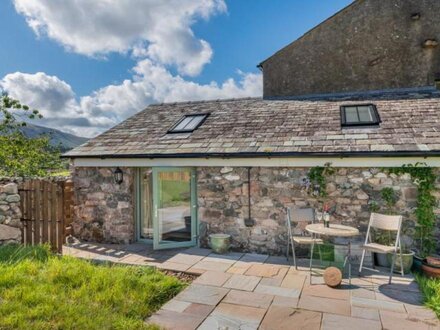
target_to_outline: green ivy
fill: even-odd
[[[322,197],[326,197],[327,195],[326,189],[327,185],[326,175],[327,176],[331,175],[335,172],[333,168],[331,168],[331,163],[327,163],[323,166],[319,166],[311,168],[308,175],[310,182],[312,185],[311,189],[313,190],[313,185],[318,185],[319,187],[319,196]]]
[[[432,193],[435,191],[435,183],[437,178],[432,168],[423,163],[417,163],[414,165],[410,164],[397,168],[386,169],[391,173],[398,175],[405,174],[410,174],[414,182],[418,187],[417,208],[415,212],[417,218],[416,235],[420,243],[419,248],[419,253],[423,258],[430,254],[435,250],[436,244],[433,234],[436,221],[436,217],[434,212],[434,208],[436,205],[436,200]]]

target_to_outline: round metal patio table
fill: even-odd
[[[336,224],[332,224],[331,223],[329,227],[325,227],[323,223],[314,223],[306,226],[305,230],[310,233],[313,237],[318,236],[323,236],[338,237],[349,238],[347,245],[348,248],[344,260],[343,268],[345,268],[348,263],[349,278],[349,282],[351,285],[351,242],[350,238],[354,237],[359,235],[359,231],[357,228],[349,226]],[[315,241],[313,240],[311,249],[310,268],[310,284],[312,280],[312,264]]]

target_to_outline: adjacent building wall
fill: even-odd
[[[83,167],[74,169],[73,175],[75,204],[74,209],[74,219],[72,225],[73,231],[75,236],[84,240],[90,241],[116,243],[129,243],[134,241],[135,220],[134,205],[134,169],[130,168],[122,168],[124,180],[122,184],[115,184],[113,175],[112,168]]]
[[[436,45],[440,40],[440,0],[358,0],[344,10],[313,29],[293,43],[287,46],[262,63],[264,82],[264,97],[287,96],[328,93],[361,91],[426,86],[433,86],[435,78],[440,75],[440,46]]]

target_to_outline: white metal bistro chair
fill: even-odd
[[[391,284],[394,268],[395,259],[398,252],[400,253],[400,257],[402,261],[401,236],[400,238],[402,223],[402,216],[394,215],[385,215],[374,213],[372,213],[370,219],[366,236],[365,242],[363,246],[363,251],[359,271],[361,274],[366,251],[370,251],[373,258],[373,253],[393,254],[389,279],[389,283]],[[396,233],[396,237],[394,245],[386,245],[374,243],[371,236],[371,228],[394,232]],[[402,276],[404,275],[403,266],[403,262],[401,262],[401,272]],[[373,261],[374,264],[374,258]]]
[[[323,244],[323,240],[315,237],[314,235],[310,236],[294,236],[292,232],[292,222],[299,223],[301,222],[314,223],[315,219],[315,214],[314,209],[310,208],[296,209],[290,210],[292,209],[288,208],[286,210],[287,215],[286,219],[287,233],[287,248],[286,257],[289,261],[290,246],[292,248],[292,252],[294,265],[297,270],[296,254],[295,249],[295,243],[299,245],[307,245],[312,246],[316,244]],[[313,249],[311,252],[311,261],[313,258]],[[320,249],[318,245],[320,258],[321,258],[321,253]]]

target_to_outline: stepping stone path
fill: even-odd
[[[224,256],[212,254],[210,250],[195,248],[158,252],[145,245],[110,246],[97,244],[90,245],[82,243],[75,246],[66,246],[63,252],[77,257],[140,265],[147,265],[170,270],[200,275],[193,283],[166,304],[146,321],[165,329],[177,329],[181,330],[204,329],[208,330],[223,329],[262,329],[266,330],[299,329],[311,330],[318,329],[356,330],[395,329],[401,330],[440,329],[440,324],[434,313],[421,305],[421,294],[412,276],[401,277],[396,275],[393,279],[393,284],[388,284],[388,270],[370,272],[366,270],[361,278],[353,277],[351,287],[345,278],[339,288],[331,288],[324,284],[322,277],[314,277],[311,286],[307,267],[299,267],[297,271],[287,263],[285,258],[254,254],[233,253]]]

